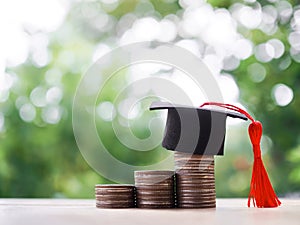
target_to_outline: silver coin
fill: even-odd
[[[113,192],[117,193],[122,192],[127,193],[132,192],[134,191],[133,187],[132,189],[128,189],[114,188],[109,188],[111,189],[105,188],[95,188],[95,191],[99,192],[108,193],[115,193]]]
[[[136,189],[137,191],[142,190],[172,190],[174,186],[175,185],[162,185],[158,186],[154,185],[139,185],[141,186],[137,186]]]
[[[136,206],[134,205],[119,205],[113,204],[115,205],[110,205],[96,204],[96,207],[99,208],[133,208]]]
[[[175,167],[177,173],[177,170],[205,170],[213,172],[214,171],[214,167],[212,166],[197,166],[193,167],[189,166],[183,166],[179,167]]]
[[[200,193],[198,194],[203,193],[215,193],[215,189],[179,189],[181,188],[177,189],[177,195],[179,195],[183,193]]]
[[[154,202],[159,201],[168,202],[172,202],[174,201],[174,197],[173,196],[165,197],[158,198],[157,196],[149,196],[145,197],[141,196],[138,199],[137,197],[137,201],[141,202],[142,201],[152,201]]]
[[[120,202],[115,201],[117,202],[113,201],[104,201],[96,200],[96,204],[99,205],[133,205],[134,203],[134,201],[125,201],[127,202],[123,201],[121,202],[119,201]]]
[[[195,179],[191,180],[185,179],[178,179],[177,181],[177,185],[178,183],[185,184],[200,184],[198,183],[203,184],[201,183],[205,184],[209,184],[207,183],[214,184],[215,184],[215,180],[213,179]]]
[[[174,165],[200,165],[198,164],[205,165],[214,165],[214,161],[208,160],[187,160],[177,159],[176,161],[175,159]]]
[[[142,198],[147,198],[156,197],[165,198],[170,197],[174,198],[174,192],[170,193],[151,193],[139,192],[141,193],[137,193],[136,197],[137,199]]]
[[[146,176],[170,176],[174,175],[174,171],[160,170],[143,170],[141,171],[135,171],[134,173],[135,177]]]
[[[191,197],[195,198],[210,197],[214,197],[216,196],[216,192],[212,192],[214,191],[210,192],[185,192],[177,193],[177,199],[182,198],[186,198]]]
[[[178,204],[177,207],[180,208],[216,208],[216,204],[204,204],[200,205],[192,204]]]
[[[175,179],[169,180],[158,180],[160,181],[153,179],[151,180],[136,180],[135,183],[136,186],[141,185],[151,185],[158,186],[163,185],[161,186],[166,185],[171,185],[173,184]]]
[[[216,201],[216,197],[215,195],[207,196],[196,195],[192,196],[178,196],[177,200],[180,202],[185,201],[200,201],[200,202],[205,200]]]
[[[134,196],[134,194],[128,195],[113,195],[99,194],[97,194],[96,192],[95,197],[102,198],[113,198],[111,199],[118,197],[116,198],[122,199],[133,198]]]
[[[214,184],[209,183],[205,184],[201,183],[203,184],[198,183],[200,184],[190,184],[178,183],[177,185],[177,189],[215,189],[215,184],[213,183]]]
[[[117,188],[126,189],[130,189],[134,188],[134,185],[126,184],[97,184],[96,183],[95,188],[110,188],[108,189],[113,188]]]
[[[158,204],[150,204],[152,205],[146,204],[137,204],[138,209],[139,208],[152,209],[162,209],[173,208],[176,206],[173,204],[164,205]]]

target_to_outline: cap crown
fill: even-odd
[[[239,113],[215,110],[176,105],[165,102],[153,102],[150,107],[150,110],[168,109],[168,113],[165,131],[162,146],[169,150],[191,153],[191,154],[212,155],[224,155],[224,144],[226,129],[226,120],[227,116],[248,120],[244,115]]]

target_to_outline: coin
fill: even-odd
[[[216,204],[215,203],[207,204],[180,204],[179,202],[178,207],[179,208],[215,208],[216,206]]]
[[[95,184],[95,189],[96,207],[99,208],[130,208],[135,207],[135,188],[133,185],[107,184],[97,184],[96,186]]]
[[[167,204],[161,205],[163,204],[142,204],[138,203],[137,206],[138,208],[155,209],[162,209],[173,208],[176,206],[172,204]]]
[[[144,170],[140,171],[136,171],[134,172],[135,178],[138,177],[144,177],[151,176],[149,177],[155,176],[159,176],[170,177],[174,175],[174,171],[162,170]]]
[[[164,182],[154,183],[152,183],[156,181],[150,180],[148,181],[146,180],[142,181],[136,181],[136,187],[142,186],[146,186],[151,188],[152,187],[157,187],[170,186],[174,186],[174,181],[172,180]]]
[[[135,171],[136,198],[137,207],[142,208],[173,208],[175,204],[175,194],[174,189],[175,191],[174,182],[174,171],[158,171],[152,170],[154,171]]]
[[[140,193],[146,195],[169,195],[174,194],[174,189],[163,190],[159,189],[137,189],[137,193]]]
[[[183,193],[182,195],[178,196],[178,199],[188,199],[186,200],[193,199],[215,199],[216,195],[215,193],[206,193],[190,194],[186,193],[188,194]]]
[[[178,199],[179,200],[183,200],[187,201],[192,200],[194,201],[195,200],[199,201],[197,200],[215,200],[216,195],[215,194],[209,195],[194,194],[192,195],[184,195],[178,196],[177,200]]]
[[[175,162],[176,180],[176,201],[177,207],[182,208],[211,208],[215,207],[216,196],[215,189],[214,161],[214,156],[193,155],[185,153],[179,152],[175,152],[174,157]]]
[[[136,206],[134,205],[130,205],[126,204],[122,205],[118,204],[96,204],[96,207],[99,208],[133,208]]]

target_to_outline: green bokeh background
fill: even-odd
[[[88,18],[83,16],[82,9],[89,9],[105,11],[105,4],[98,1],[71,1],[68,15],[59,29],[47,34],[50,42],[48,48],[52,55],[52,60],[46,66],[40,67],[36,66],[30,58],[24,63],[16,67],[7,67],[6,72],[14,74],[18,77],[18,83],[11,89],[9,97],[6,101],[0,103],[0,111],[4,114],[5,122],[5,130],[0,133],[0,197],[48,197],[93,198],[94,193],[93,188],[95,183],[112,183],[93,170],[86,162],[77,147],[72,128],[72,102],[76,89],[81,77],[91,64],[93,52],[97,44],[109,40],[112,44],[117,37],[116,30],[102,31],[95,28],[92,23],[96,18]],[[299,97],[300,87],[300,64],[290,58],[288,35],[291,29],[290,22],[282,23],[277,20],[278,30],[273,35],[266,34],[257,29],[250,30],[243,28],[239,28],[239,32],[255,44],[259,44],[273,38],[279,38],[285,45],[285,53],[279,58],[263,64],[267,72],[265,79],[260,83],[253,82],[249,73],[248,66],[258,61],[254,56],[242,61],[239,67],[231,72],[240,90],[240,102],[255,115],[256,119],[262,121],[266,137],[263,142],[265,164],[277,193],[281,196],[299,195],[300,187],[300,107]],[[216,188],[218,197],[244,197],[248,196],[252,165],[252,150],[247,134],[247,124],[228,127],[226,142],[226,156],[216,158]],[[21,119],[16,102],[20,96],[29,97],[32,90],[38,86],[50,88],[45,78],[60,72],[62,76],[60,86],[63,90],[63,98],[60,103],[62,116],[58,124],[48,124],[41,118],[42,108],[36,107],[37,114],[33,122],[26,122]],[[127,13],[134,13],[138,18],[154,15],[161,18],[170,14],[180,14],[182,9],[180,4],[176,1],[151,0],[153,1],[123,0],[115,10],[105,12],[117,20]],[[111,147],[113,155],[131,164],[141,165],[159,161],[168,154],[161,146],[155,150],[128,155],[124,154],[125,147],[117,141],[111,128],[111,123],[98,119],[97,128],[107,131],[102,137],[106,144]],[[285,84],[292,89],[294,97],[291,103],[284,107],[278,106],[272,97],[272,89],[278,83]],[[145,113],[132,123],[133,130],[137,137],[144,138],[150,134],[146,124],[151,118],[151,114]],[[126,79],[119,79],[106,87],[98,101],[112,101],[118,92],[117,86],[126,86]],[[209,4],[216,8],[228,8],[237,1],[210,0]],[[291,60],[289,66],[284,69],[278,67],[283,60]],[[154,11],[143,6],[146,2],[153,4]],[[259,1],[261,5],[277,5],[266,1]],[[298,1],[290,1],[296,11]],[[115,118],[122,118],[118,113]]]

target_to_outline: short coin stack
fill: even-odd
[[[176,151],[174,155],[177,185],[177,208],[215,208],[216,206],[215,177],[214,174],[214,156],[204,155],[193,155]]]
[[[174,171],[135,171],[136,200],[137,206],[139,208],[175,208],[174,191]]]
[[[115,184],[97,184],[99,185],[95,185],[95,189],[96,205],[97,208],[130,208],[135,207],[135,188],[133,185]]]

